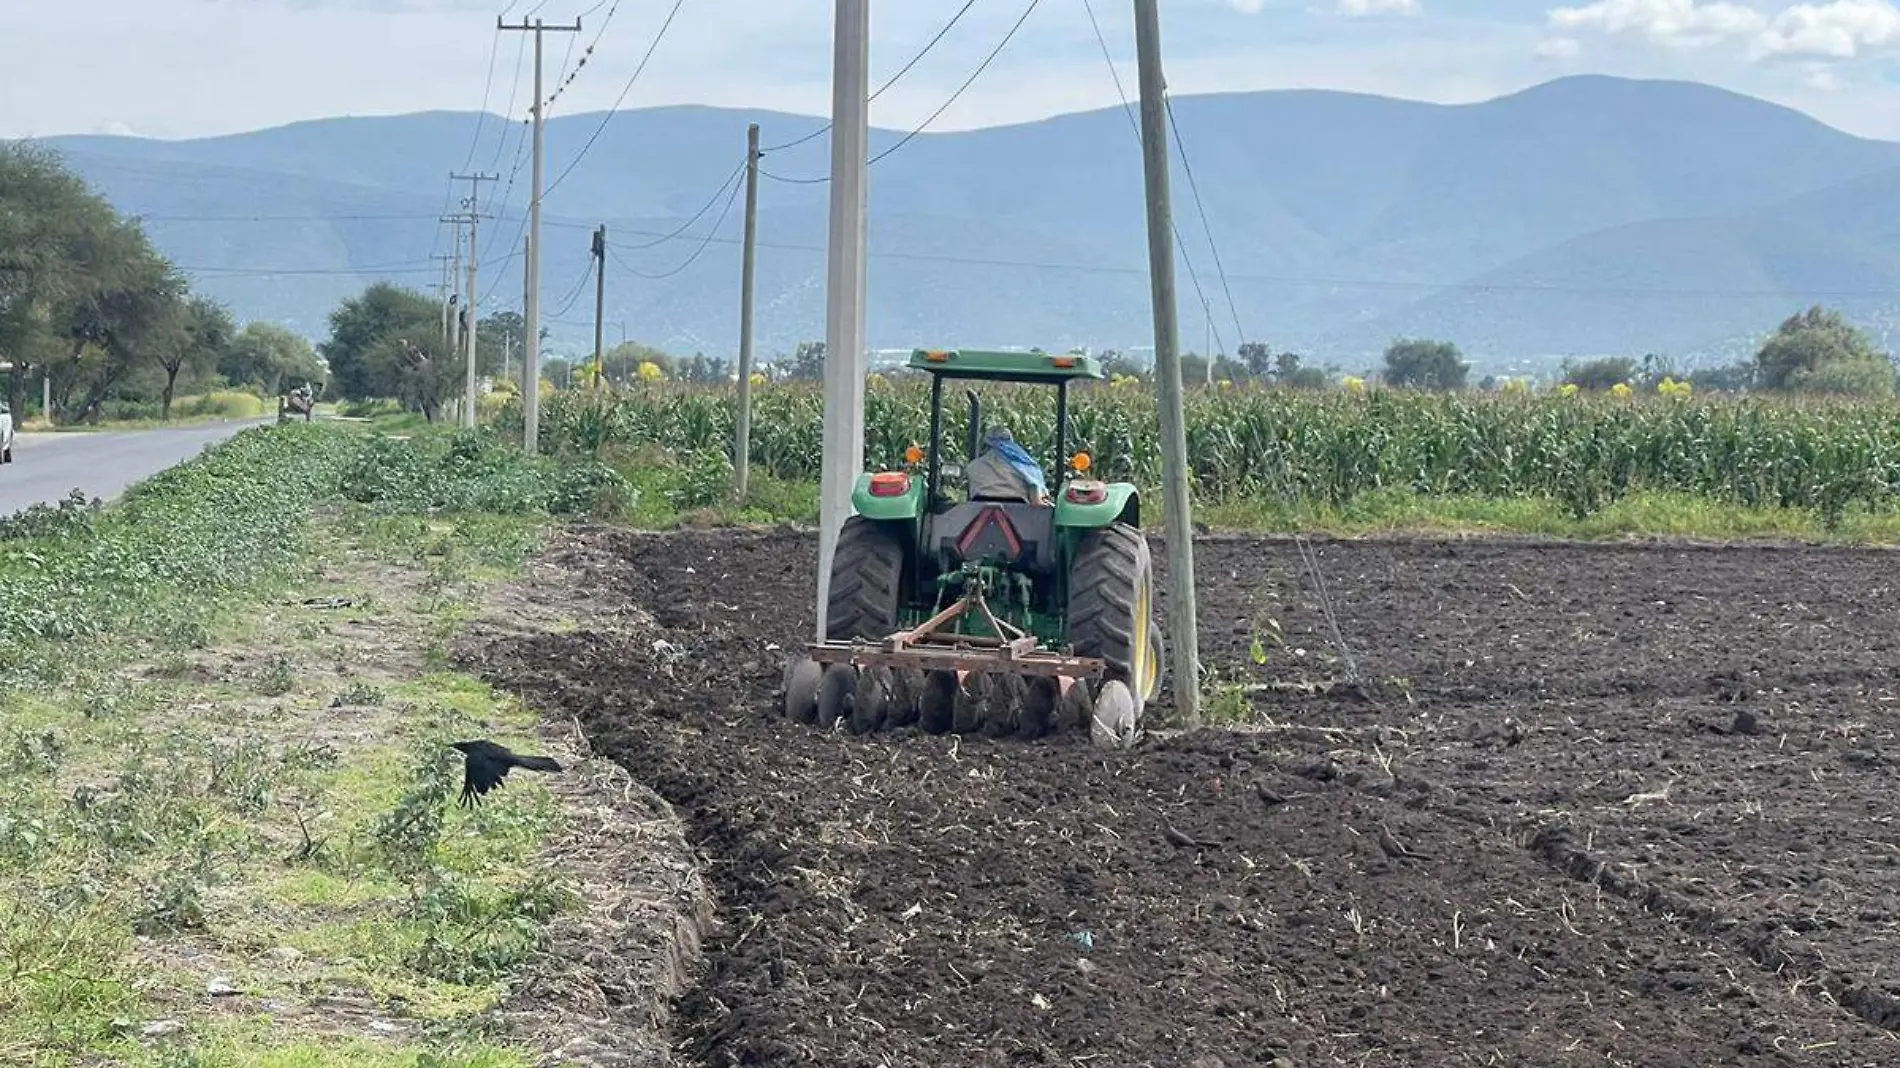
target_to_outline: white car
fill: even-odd
[[[13,420],[10,413],[10,407],[4,402],[0,402],[0,464],[9,464],[13,462],[12,452],[14,444],[15,433]]]

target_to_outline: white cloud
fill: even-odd
[[[1256,14],[1263,10],[1265,0],[1227,0],[1234,10],[1244,14]]]
[[[1357,17],[1384,14],[1415,14],[1420,9],[1416,0],[1335,0],[1334,10],[1336,14],[1352,17]]]
[[[1539,41],[1534,51],[1535,57],[1540,60],[1553,61],[1570,59],[1578,55],[1581,49],[1581,42],[1574,38],[1560,36],[1547,38]]]
[[[1593,30],[1611,35],[1634,34],[1664,46],[1694,47],[1756,34],[1767,28],[1768,20],[1756,9],[1723,0],[1702,3],[1697,0],[1600,0],[1583,6],[1551,9],[1548,13],[1549,25],[1561,31]]]
[[[1900,11],[1891,0],[1834,0],[1828,3],[1799,3],[1779,13],[1771,24],[1756,36],[1750,53],[1756,59],[1786,56],[1820,57],[1830,59],[1852,59],[1867,52],[1900,45]]]

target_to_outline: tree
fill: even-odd
[[[1275,369],[1275,358],[1269,346],[1260,342],[1244,342],[1239,346],[1237,354],[1240,361],[1246,366],[1249,376],[1255,379],[1265,379],[1273,376]],[[1299,357],[1294,356],[1296,363]]]
[[[160,418],[169,421],[178,376],[187,366],[210,368],[217,366],[236,333],[235,323],[227,308],[208,297],[198,296],[172,312],[169,323],[157,343],[151,347],[151,354],[164,373],[165,378],[160,401]]]
[[[1733,364],[1696,370],[1690,374],[1688,379],[1697,393],[1720,392],[1744,392],[1754,387],[1757,364],[1750,360],[1743,360]]]
[[[392,396],[410,410],[420,412],[429,424],[439,420],[443,403],[457,393],[463,384],[465,362],[443,344],[438,321],[421,326],[410,326],[375,339],[363,356],[373,379],[382,385],[384,396]]]
[[[1390,345],[1384,355],[1386,383],[1395,386],[1439,390],[1459,390],[1465,388],[1470,367],[1463,360],[1457,347],[1451,343],[1421,339],[1398,339]]]
[[[137,269],[158,258],[136,226],[125,221],[51,152],[23,142],[0,143],[0,356],[15,364],[7,396],[13,411],[23,411],[27,380],[36,364],[51,359],[66,338],[71,321],[84,312],[75,305],[96,303],[104,291],[125,285]]]
[[[217,368],[221,376],[234,385],[255,387],[267,398],[283,393],[286,379],[318,386],[325,380],[325,372],[312,346],[302,337],[278,325],[254,321],[237,334],[226,348]]]
[[[346,400],[362,400],[383,397],[410,398],[404,401],[415,411],[425,391],[418,391],[413,377],[420,360],[432,360],[431,374],[446,374],[441,356],[440,305],[423,294],[386,283],[375,283],[360,296],[346,300],[330,317],[331,335],[317,349],[329,368],[331,393]],[[405,338],[411,345],[393,344]],[[436,397],[437,402],[447,398],[446,394]]]
[[[1637,377],[1638,366],[1636,360],[1626,357],[1606,357],[1580,362],[1567,359],[1562,363],[1563,383],[1577,386],[1581,391],[1596,392],[1608,392],[1614,385],[1630,383]]]
[[[787,374],[791,379],[822,380],[826,353],[826,341],[804,341],[798,345],[791,359],[790,366]]]
[[[497,375],[509,367],[520,369],[524,358],[526,333],[525,320],[521,314],[513,311],[504,311],[480,320],[478,327],[478,372],[485,375]],[[540,332],[544,352],[551,331],[544,325]]]
[[[1763,389],[1833,393],[1852,392],[1867,395],[1891,396],[1895,391],[1893,369],[1888,359],[1874,348],[1870,340],[1835,311],[1816,305],[1785,320],[1760,348],[1755,359],[1756,385]]]
[[[61,409],[71,418],[96,422],[103,403],[138,367],[157,361],[166,347],[176,343],[174,332],[181,327],[186,289],[182,275],[153,251],[137,227],[122,223],[114,227],[103,243],[110,257],[79,293],[64,305],[59,328],[68,347],[60,366],[49,368],[63,387]]]

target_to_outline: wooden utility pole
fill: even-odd
[[[746,196],[743,247],[737,402],[733,456],[735,476],[734,493],[736,501],[742,505],[747,499],[749,487],[749,440],[751,409],[751,377],[753,369],[753,345],[757,220],[757,193],[760,127],[757,123],[749,124],[746,173]]]
[[[497,181],[498,175],[477,173],[464,175],[452,173],[451,180],[465,180],[470,182],[470,196],[464,200],[465,216],[469,224],[469,259],[467,275],[467,298],[465,304],[467,323],[464,333],[465,375],[461,423],[464,428],[472,429],[476,423],[477,361],[479,314],[478,265],[479,261],[478,226],[481,215],[479,200],[479,184],[484,181]]]
[[[545,101],[543,79],[543,39],[546,32],[581,32],[579,18],[571,25],[548,25],[538,17],[530,24],[525,17],[519,25],[507,25],[499,15],[496,29],[529,32],[534,34],[534,74],[533,81],[531,193],[527,242],[524,356],[524,450],[531,454],[538,452],[540,351],[539,346],[539,315],[541,213],[544,188],[544,125]]]
[[[606,262],[606,240],[607,228],[605,224],[600,224],[593,235],[592,253],[595,260],[596,280],[596,314],[594,335],[594,365],[593,388],[599,388],[604,371],[604,282]]]
[[[445,349],[451,345],[451,295],[454,287],[453,262],[455,257],[445,254],[435,254],[430,259],[442,262],[443,275],[437,282],[438,298],[441,304],[441,339]],[[456,236],[459,243],[459,228]]]
[[[1170,614],[1176,706],[1186,727],[1200,724],[1198,636],[1189,468],[1187,461],[1182,378],[1178,350],[1178,330],[1169,181],[1169,141],[1160,42],[1158,0],[1134,0],[1135,15],[1155,341],[1155,357],[1163,467],[1163,497],[1170,580]]]

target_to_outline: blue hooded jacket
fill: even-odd
[[[983,442],[986,449],[993,450],[1007,462],[1011,468],[1021,474],[1037,492],[1046,494],[1047,490],[1044,472],[1034,458],[1016,442],[1008,429],[1001,427],[992,427],[987,433]]]

